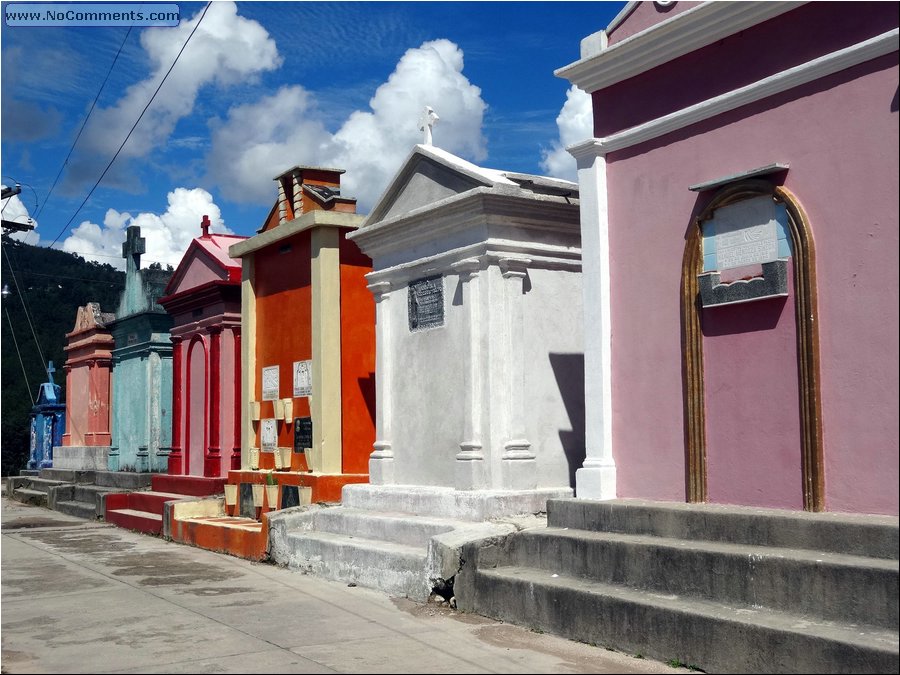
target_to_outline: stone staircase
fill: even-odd
[[[150,485],[149,475],[127,472],[92,471],[90,472],[77,472],[91,475],[91,481],[76,481],[50,489],[48,505],[51,509],[91,520],[103,518],[105,513],[105,502],[109,495],[116,494],[124,490],[145,489]],[[46,471],[57,471],[64,472],[68,470],[51,469]]]
[[[196,498],[216,494],[223,493],[224,478],[213,479],[200,477],[160,474],[132,474],[136,476],[146,476],[145,485],[152,489],[106,496],[104,511],[105,520],[121,527],[149,534],[161,535],[165,528],[165,506],[167,502]]]
[[[107,495],[129,489],[143,489],[150,485],[149,475],[124,472],[92,471],[48,468],[37,471],[23,471],[19,476],[8,478],[7,493],[12,498],[22,502],[40,506],[90,520],[102,517],[105,511],[105,500]]]
[[[377,589],[392,595],[423,602],[435,591],[449,598],[456,575],[461,565],[460,552],[465,544],[474,540],[501,539],[523,527],[535,527],[545,521],[533,515],[502,516],[504,495],[487,495],[474,506],[458,501],[468,499],[470,495],[458,495],[452,490],[429,490],[410,486],[385,489],[367,485],[344,486],[342,505],[297,507],[269,514],[269,555],[273,562],[331,579]],[[493,517],[490,521],[467,519],[466,514]]]
[[[897,517],[802,513],[765,509],[624,500],[607,501],[551,500],[548,504],[548,527],[521,531],[500,542],[496,540],[468,544],[461,553],[466,563],[455,584],[459,608],[573,639],[668,661],[673,660],[711,672],[838,672],[898,673],[898,521]]]

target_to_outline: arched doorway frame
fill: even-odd
[[[785,205],[792,244],[797,335],[797,360],[800,396],[802,484],[804,510],[821,511],[825,509],[824,482],[824,462],[822,432],[817,301],[815,269],[815,245],[808,218],[799,201],[789,190],[762,180],[745,180],[720,189],[710,202],[693,221],[688,234],[683,257],[681,286],[683,387],[685,419],[686,483],[687,501],[692,502],[707,502],[707,462],[703,349],[698,277],[702,270],[702,239],[701,224],[712,217],[718,208],[751,198],[769,195],[777,202]]]

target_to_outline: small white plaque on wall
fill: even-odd
[[[271,401],[279,398],[279,366],[270,366],[262,368],[261,378],[262,386],[262,400],[267,401]]]
[[[771,197],[759,197],[746,200],[717,209],[710,225],[715,238],[716,258],[716,269],[721,270],[771,262],[778,258],[778,244],[775,205]]]
[[[293,363],[293,397],[307,397],[312,395],[311,360],[306,360],[302,361],[297,361]]]
[[[275,419],[269,418],[261,420],[260,433],[260,442],[263,450],[273,450],[277,445],[277,424]]]

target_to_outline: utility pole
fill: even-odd
[[[33,223],[29,217],[29,223],[19,223],[14,221],[2,220],[2,227],[5,233],[9,231],[27,232],[34,229]],[[4,200],[21,193],[21,186],[17,184],[13,187],[6,187],[2,188],[2,195],[0,198]]]

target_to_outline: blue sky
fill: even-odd
[[[625,2],[240,2],[214,1],[161,90],[105,178],[65,232],[65,227],[115,152],[200,17],[205,3],[179,2],[183,18],[180,27],[132,29],[122,27],[2,28],[0,47],[2,51],[2,182],[23,184],[21,197],[5,206],[3,219],[36,217],[39,240],[93,259],[117,264],[125,226],[138,223],[148,240],[146,260],[176,264],[191,238],[199,234],[199,216],[208,212],[217,230],[250,236],[260,225],[277,197],[272,177],[298,163],[344,167],[344,193],[359,198],[360,212],[367,212],[422,133],[415,127],[423,105],[432,105],[441,118],[434,131],[434,144],[486,167],[574,177],[574,163],[560,147],[588,136],[591,123],[587,97],[553,75],[553,71],[578,59],[580,39],[607,26]],[[59,181],[48,200],[50,188],[107,73],[110,77]]]

